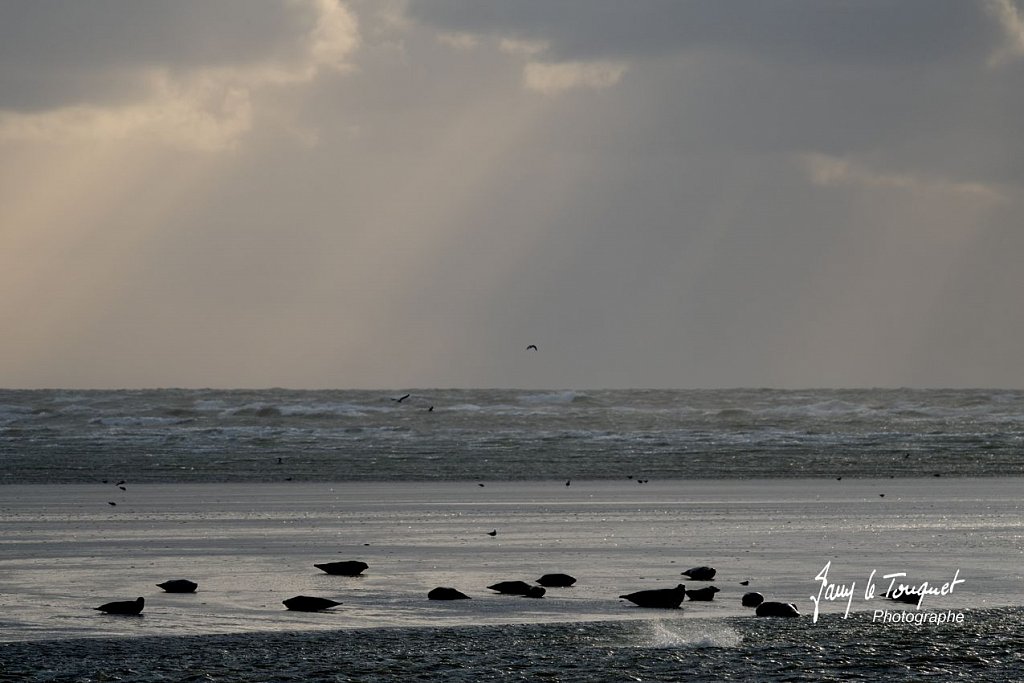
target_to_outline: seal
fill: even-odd
[[[536,580],[536,583],[546,587],[571,587],[577,580],[576,578],[564,573],[554,573],[552,574],[546,574]]]
[[[747,607],[756,607],[764,602],[764,596],[758,592],[749,592],[742,595],[741,602],[742,606]]]
[[[309,612],[325,610],[343,603],[324,598],[305,596],[301,595],[282,601],[288,610]]]
[[[629,601],[640,607],[653,608],[664,608],[668,609],[679,608],[686,594],[685,584],[678,584],[675,588],[667,589],[656,589],[640,591],[618,596]]]
[[[534,587],[523,581],[504,581],[488,586],[488,588],[502,594],[515,595],[526,595]]]
[[[332,575],[355,576],[359,575],[369,567],[367,563],[360,561],[338,561],[340,562],[319,563],[313,565],[317,568]]]
[[[454,588],[450,587],[437,587],[428,592],[427,598],[431,600],[452,600],[471,599],[469,596]]]
[[[712,581],[717,571],[714,568],[706,566],[701,566],[699,567],[695,567],[682,572],[680,573],[686,576],[693,580],[704,581]]]
[[[714,586],[709,586],[704,588],[686,590],[687,597],[692,601],[713,601],[715,593],[720,592],[720,589]]]
[[[137,615],[141,613],[144,607],[145,601],[143,597],[139,597],[132,601],[117,601],[106,603],[93,609],[110,614],[129,615]]]
[[[799,617],[800,615],[796,606],[791,603],[787,603],[770,601],[768,602],[761,602],[756,608],[756,616],[761,617]]]
[[[194,593],[198,587],[198,583],[185,579],[179,579],[175,580],[169,580],[155,585],[162,588],[165,592],[174,593]]]

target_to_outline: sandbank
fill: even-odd
[[[667,480],[640,484],[633,480],[510,482],[385,482],[226,484],[125,484],[125,491],[110,485],[0,485],[0,640],[26,640],[98,636],[187,635],[265,631],[486,624],[650,618],[651,613],[619,599],[620,594],[650,588],[710,585],[689,580],[680,573],[693,565],[713,565],[720,592],[711,603],[687,603],[672,615],[681,619],[752,615],[739,604],[742,593],[755,589],[771,599],[794,603],[809,617],[822,582],[814,579],[830,561],[829,583],[853,587],[852,597],[819,603],[823,613],[915,608],[865,596],[872,573],[879,595],[889,583],[882,575],[905,572],[907,584],[960,582],[947,595],[927,597],[922,609],[966,611],[991,607],[1024,605],[1020,540],[1024,533],[1020,479]],[[542,600],[496,595],[485,587],[502,579],[531,581],[553,571],[578,577],[573,588],[550,589]],[[344,603],[327,613],[287,612],[280,601],[298,594],[328,597]],[[142,618],[108,617],[90,609],[104,602],[139,597],[147,598]],[[329,576],[312,564],[348,559],[364,560],[370,566],[361,577]],[[474,598],[451,603],[427,601],[426,592],[437,586],[453,586]],[[154,584],[178,577],[199,582],[197,594],[165,594]]]

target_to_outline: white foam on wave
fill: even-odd
[[[0,424],[6,423],[35,416],[38,413],[29,406],[24,406],[4,404],[0,406]]]
[[[382,409],[350,403],[309,403],[307,404],[290,404],[278,406],[280,414],[287,417],[332,417],[363,416],[370,410],[380,411]]]
[[[112,427],[154,426],[185,424],[193,421],[191,419],[174,417],[129,416],[111,416],[109,417],[100,417],[91,419],[88,423]]]
[[[640,636],[641,640],[636,646],[653,649],[668,649],[718,647],[738,647],[742,641],[742,637],[736,630],[725,624],[707,621],[674,620],[655,620],[644,622],[645,630]]]
[[[519,397],[520,403],[533,404],[556,404],[571,403],[585,396],[573,390],[565,390],[567,391],[548,392],[533,394],[526,394]]]

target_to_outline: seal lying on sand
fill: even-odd
[[[299,595],[295,597],[284,600],[283,603],[288,610],[310,612],[324,610],[342,604],[342,603],[328,599],[316,597],[304,596]]]
[[[132,601],[118,601],[106,603],[93,609],[110,614],[131,615],[136,615],[140,614],[144,607],[145,602],[143,597],[139,597]]]
[[[776,602],[772,601],[770,602],[763,602],[756,607],[756,615],[759,617],[796,617],[800,616],[798,610],[794,604],[790,603]]]
[[[545,593],[545,589],[539,586],[534,586],[522,581],[503,581],[487,587],[503,594],[537,598],[543,597]]]
[[[764,602],[764,596],[758,592],[748,592],[743,595],[741,601],[742,606],[747,607],[756,607]]]
[[[156,585],[162,588],[165,592],[174,593],[191,593],[196,591],[198,584],[192,581],[184,579],[179,579],[177,580],[170,580]]]
[[[369,567],[367,563],[360,561],[341,561],[334,562],[314,564],[315,567],[331,575],[358,576]]]
[[[450,600],[471,599],[470,597],[454,588],[448,587],[438,587],[431,590],[426,597],[431,600]]]
[[[714,586],[709,586],[701,589],[691,589],[685,591],[688,598],[692,601],[712,601],[716,593],[721,590]]]
[[[620,595],[619,597],[630,601],[640,607],[659,608],[679,608],[686,594],[686,590],[684,584],[678,584],[675,588],[667,589],[656,589],[640,591],[624,595]]]
[[[714,568],[706,566],[701,566],[699,567],[695,567],[682,572],[680,574],[687,576],[692,580],[707,581],[712,581],[717,571]]]
[[[535,581],[542,586],[549,587],[571,587],[578,579],[567,574],[559,573],[554,573],[552,574],[546,574]]]

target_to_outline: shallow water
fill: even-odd
[[[635,482],[580,481],[567,488],[563,482],[405,483],[130,485],[118,507],[105,504],[111,485],[7,486],[0,516],[0,640],[320,630],[633,620],[646,615],[617,597],[631,591],[694,584],[680,572],[706,563],[719,569],[714,584],[722,590],[711,603],[686,602],[686,618],[709,619],[750,615],[738,602],[748,589],[796,605],[808,616],[821,583],[814,578],[830,562],[829,582],[857,585],[855,599],[821,602],[822,613],[875,609],[881,601],[864,597],[873,570],[879,593],[885,590],[884,574],[905,571],[908,583],[963,581],[951,594],[927,598],[924,610],[962,610],[1024,605],[1024,579],[1019,561],[1024,528],[1019,479],[857,480]],[[568,572],[580,580],[570,589],[550,589],[540,601],[496,595],[486,587],[502,579],[532,581],[549,572]],[[280,602],[300,593],[342,601],[340,608],[320,614],[288,612]],[[143,619],[101,616],[91,608],[110,600],[147,598]],[[328,576],[313,563],[348,559],[364,560],[370,567],[359,577]],[[164,594],[155,585],[176,577],[198,581],[197,594]],[[449,603],[426,600],[428,590],[453,585],[473,599]]]
[[[187,637],[96,639],[0,644],[0,680],[37,681],[510,681],[743,681],[938,680],[1007,681],[1024,679],[1024,610],[1011,608],[970,612],[965,626],[882,625],[871,622],[870,613],[857,613],[847,620],[828,615],[819,621],[740,618],[715,620],[663,617],[623,622],[530,624],[435,628],[391,628],[367,630]]]

